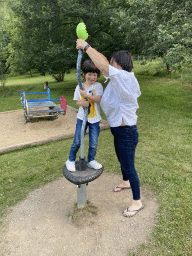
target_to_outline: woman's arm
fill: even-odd
[[[95,49],[90,46],[90,47],[87,48],[86,52],[91,59],[95,65],[104,75],[108,77],[109,75],[109,62],[106,57],[99,52]],[[82,39],[77,39],[76,46],[77,49],[81,49],[84,50],[85,46],[89,44],[84,40]]]

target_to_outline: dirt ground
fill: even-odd
[[[0,228],[0,256],[44,256],[89,256],[93,255],[98,256],[115,256],[119,255],[128,256],[131,251],[138,247],[143,243],[147,243],[156,222],[156,217],[158,210],[157,198],[152,192],[145,188],[141,188],[141,195],[145,208],[132,218],[127,218],[123,217],[122,212],[128,207],[132,197],[131,190],[127,190],[117,193],[112,192],[113,187],[117,185],[121,179],[121,175],[103,173],[97,180],[90,182],[87,188],[87,198],[93,205],[97,207],[97,214],[89,214],[79,218],[74,222],[71,216],[75,202],[77,202],[77,186],[67,181],[64,177],[58,180],[48,184],[30,193],[27,198],[10,209],[9,213],[5,217]],[[75,128],[76,116],[76,111],[68,106],[68,116],[59,116],[58,120],[50,121],[36,122],[24,124],[22,111],[16,111],[1,113],[1,121],[3,118],[3,126],[0,127],[1,136],[0,147],[2,153],[31,143],[42,143],[68,136],[73,136]],[[107,123],[105,122],[101,125],[106,129]]]
[[[65,116],[59,115],[57,119],[53,120],[49,120],[44,118],[31,120],[33,122],[26,123],[24,119],[24,111],[22,110],[13,111],[5,112],[0,112],[0,118],[1,122],[0,129],[0,154],[4,153],[30,145],[35,145],[42,144],[47,142],[61,139],[74,136],[77,112],[77,110],[67,105],[67,112]],[[102,130],[109,127],[107,121],[102,120],[100,125]]]
[[[90,216],[82,221],[79,219],[80,225],[78,225],[78,221],[74,223],[69,215],[72,211],[74,204],[77,200],[77,187],[69,182],[64,177],[30,193],[26,199],[12,208],[10,214],[5,218],[1,233],[1,238],[0,251],[2,256],[20,256],[18,255],[27,256],[77,256],[89,256],[93,255],[98,256],[115,256],[119,255],[128,256],[130,251],[133,250],[143,243],[146,243],[155,224],[155,216],[158,210],[157,200],[153,193],[143,188],[141,190],[142,200],[146,207],[132,218],[126,218],[122,216],[122,212],[127,208],[132,197],[130,190],[126,190],[116,193],[112,192],[112,188],[122,179],[120,175],[109,174],[103,173],[98,179],[90,183],[87,187],[87,197],[94,206],[98,207],[96,215]]]

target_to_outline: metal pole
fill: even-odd
[[[78,84],[81,90],[85,90],[84,89],[81,79],[81,64],[83,53],[84,52],[80,49],[78,53],[78,55],[76,67],[76,71]],[[88,112],[88,107],[86,108],[84,108],[84,115],[83,122],[81,130],[81,149],[80,158],[83,159],[84,159],[84,133],[87,120]]]
[[[84,144],[85,128],[87,120],[88,112],[88,108],[84,108],[84,116],[81,131],[81,148],[79,166],[79,171],[83,171],[85,166],[84,148]],[[86,184],[82,184],[78,186],[77,191],[77,207],[80,208],[84,207],[85,206],[87,201]],[[76,67],[76,72],[78,84],[81,90],[85,90],[84,89],[81,79],[81,63],[83,54],[83,50],[79,50],[78,55]]]
[[[77,206],[78,208],[82,208],[86,205],[87,199],[86,186],[88,185],[84,184],[80,184],[82,185],[78,185],[77,190]]]

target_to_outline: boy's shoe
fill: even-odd
[[[69,161],[69,158],[66,162],[66,166],[69,171],[74,172],[76,171],[75,166],[75,161]]]
[[[88,168],[89,167],[95,169],[101,169],[102,167],[102,165],[96,161],[94,160],[87,163]]]

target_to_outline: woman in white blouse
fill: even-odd
[[[84,50],[92,60],[96,66],[106,77],[111,78],[105,90],[101,100],[101,106],[106,116],[111,128],[111,131],[114,137],[114,142],[116,154],[121,165],[121,169],[123,178],[122,182],[114,188],[113,192],[118,192],[122,190],[131,188],[133,195],[133,199],[131,205],[122,213],[126,217],[131,217],[138,213],[144,206],[141,201],[140,194],[140,188],[139,179],[134,164],[136,146],[138,142],[137,119],[136,111],[138,107],[137,99],[141,94],[139,85],[134,75],[131,71],[133,67],[131,56],[127,51],[120,51],[112,54],[110,62],[100,53],[89,45],[85,40],[77,39],[76,48]],[[86,97],[86,92],[80,90],[81,96]]]

